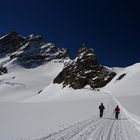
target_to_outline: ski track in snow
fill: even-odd
[[[90,119],[80,123],[78,123],[65,129],[55,133],[49,135],[37,140],[139,140],[140,138],[140,133],[134,126],[134,125],[130,123],[129,119],[127,120],[120,120],[101,118],[103,119],[96,120]]]
[[[92,117],[84,121],[74,124],[69,127],[54,133],[48,135],[48,136],[38,139],[36,140],[140,140],[140,120],[138,117],[134,117],[133,114],[130,113],[125,110],[117,100],[113,97],[112,98],[112,105],[109,106],[113,106],[115,104],[119,104],[119,105],[121,108],[122,114],[120,114],[120,118],[118,120],[114,119],[114,115],[111,113],[112,111],[110,107],[109,108],[104,114],[104,117],[102,118],[96,117]]]

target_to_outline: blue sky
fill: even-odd
[[[0,2],[0,36],[1,36],[11,31],[17,31],[20,35],[26,36],[30,34],[39,34],[43,36],[46,41],[54,43],[57,47],[61,47],[68,48],[73,59],[76,55],[81,43],[85,42],[88,47],[94,48],[97,55],[98,60],[102,65],[113,66],[127,66],[135,63],[140,61],[140,12],[139,3],[134,1],[127,1],[119,0],[115,1],[109,0],[103,1],[105,0],[5,0]]]

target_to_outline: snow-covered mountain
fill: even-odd
[[[62,49],[55,47],[55,45],[51,43],[46,43],[41,36],[37,35],[30,35],[27,37],[23,37],[18,34],[19,33],[14,32],[10,32],[10,33],[0,38],[0,55],[1,57],[10,56],[9,61],[13,60],[15,57],[21,66],[28,68],[36,67],[38,66],[54,59],[63,59],[69,56],[66,49]]]
[[[79,89],[84,87],[89,84],[93,89],[102,87],[109,83],[116,74],[116,73],[109,69],[99,64],[96,58],[96,55],[93,49],[87,48],[83,43],[78,53],[78,56],[73,60],[69,59],[68,49],[61,48],[57,48],[54,44],[50,43],[46,43],[41,36],[37,35],[31,35],[24,37],[15,32],[10,32],[10,33],[0,38],[0,69],[1,79],[0,84],[1,84],[0,88],[1,94],[0,93],[1,100],[10,101],[18,101],[40,93],[49,85],[47,84],[56,83],[63,84],[63,86],[69,86],[75,89]]]
[[[69,58],[67,49],[62,48],[62,49],[56,47],[54,44],[50,43],[46,43],[41,36],[35,35],[30,35],[27,37],[23,37],[17,33],[15,32],[10,32],[10,33],[0,38],[0,94],[1,100],[15,101],[21,99],[36,95],[37,94],[46,86],[51,83],[60,70],[61,71],[63,66],[63,62],[68,60]]]
[[[140,140],[140,112],[139,108],[140,104],[140,63],[124,68],[110,68],[99,65],[96,59],[95,51],[86,48],[79,50],[79,55],[73,60],[69,60],[67,49],[61,49],[50,43],[46,43],[41,36],[33,35],[26,37],[21,36],[15,32],[12,32],[0,38],[0,83],[0,139],[5,140],[22,140],[26,139],[39,140],[112,140]],[[89,76],[83,79],[89,81],[82,87],[74,89],[74,87],[70,85],[76,81],[67,80],[72,76],[69,72],[69,70],[77,76],[73,77],[79,81],[78,77]],[[103,118],[99,119],[99,112],[98,107],[102,101],[105,106],[105,110]],[[119,105],[121,111],[119,116],[119,120],[115,120],[113,112],[116,105]],[[104,86],[93,87],[99,82],[107,81],[109,77],[110,80],[102,85]],[[54,79],[62,81],[57,83]],[[91,85],[90,81],[93,80]],[[98,82],[95,82],[98,78]]]

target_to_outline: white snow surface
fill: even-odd
[[[36,68],[30,69],[26,69],[17,64],[15,59],[13,61],[6,64],[8,68],[8,74],[2,75],[0,77],[0,140],[140,140],[140,108],[139,110],[140,102],[140,63],[135,64],[131,66],[124,68],[110,68],[118,73],[111,82],[106,86],[98,90],[93,90],[88,86],[82,89],[75,90],[71,88],[67,87],[63,88],[61,84],[53,84],[53,80],[56,76],[62,69],[64,66],[62,62],[60,64],[59,60],[55,60],[40,66]],[[119,106],[121,110],[118,121],[115,119],[113,111],[116,105],[120,105]],[[99,113],[98,106],[103,102],[105,106],[105,110],[103,118],[99,118]],[[125,73],[126,75],[121,80],[117,80],[118,77]],[[5,58],[0,60],[0,62],[4,62],[8,60]]]
[[[39,67],[30,69],[26,69],[17,64],[17,61],[15,60],[11,61],[7,64],[6,65],[8,69],[8,74],[2,75],[0,77],[0,101],[19,101],[30,97],[33,96],[37,95],[39,91],[40,91],[52,82],[54,77],[62,70],[63,64],[61,63],[57,63],[54,61],[49,62],[46,64],[42,65]],[[5,59],[4,60],[5,62]]]

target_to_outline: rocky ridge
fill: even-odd
[[[67,57],[68,57],[68,53],[67,49],[62,48],[62,49],[56,47],[54,44],[50,43],[46,43],[41,36],[37,35],[33,35],[33,34],[26,37],[23,37],[18,34],[19,33],[14,32],[10,32],[10,33],[0,38],[0,57],[10,56],[10,60],[9,61],[16,58],[18,63],[22,66],[26,68],[29,68],[36,67],[46,62],[50,61],[54,59],[63,59]]]
[[[90,85],[91,88],[96,89],[94,88],[99,88],[104,86],[113,79],[113,77],[117,74],[103,66],[98,64],[96,57],[96,55],[93,49],[85,47],[85,45],[79,50],[78,55],[75,59],[65,66],[65,67],[58,75],[54,80],[53,82],[56,83],[60,84],[63,83],[63,87],[68,86],[69,86],[75,89],[80,89],[86,86],[86,85]]]

